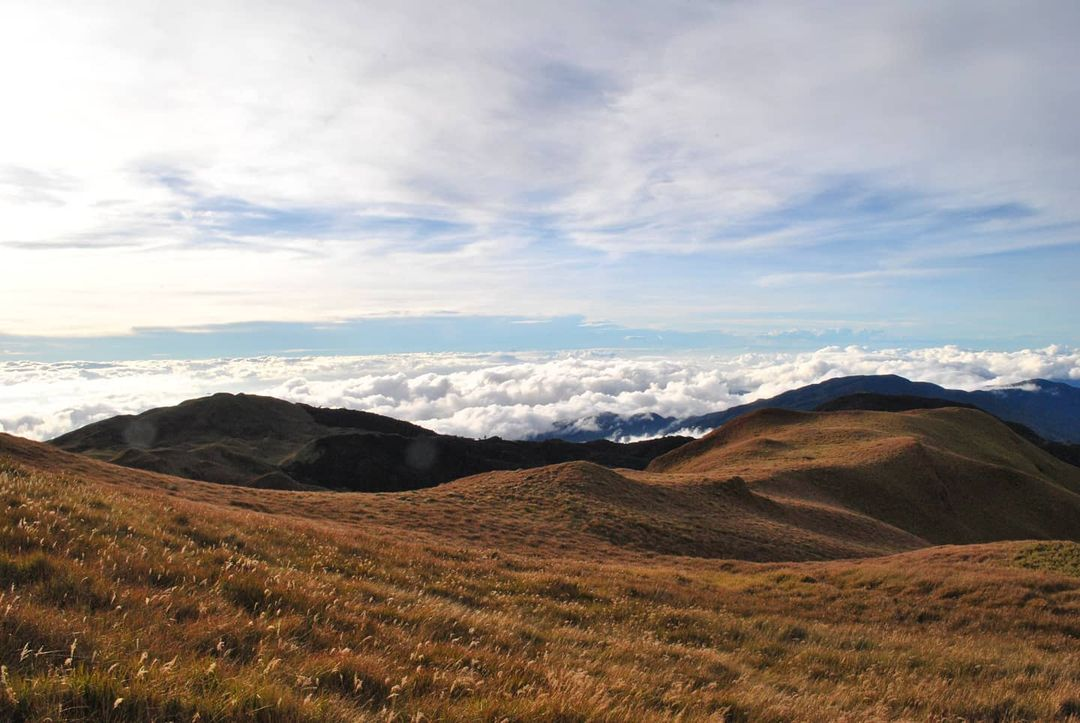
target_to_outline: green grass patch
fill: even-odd
[[[1080,544],[1072,542],[1059,541],[1055,542],[1042,542],[1030,545],[1018,552],[1013,561],[1016,565],[1029,569],[1048,571],[1072,576],[1080,577]]]

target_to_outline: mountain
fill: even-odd
[[[971,392],[949,389],[927,382],[914,382],[895,375],[863,375],[837,378],[791,390],[775,396],[716,412],[671,421],[658,415],[648,420],[639,416],[634,426],[636,437],[659,436],[715,429],[728,421],[758,409],[771,408],[811,411],[836,398],[863,393],[938,399],[975,407],[1008,421],[1024,425],[1051,442],[1080,443],[1080,388],[1066,383],[1037,379],[999,388]],[[578,441],[621,437],[627,423],[617,415],[599,415],[575,424],[562,423],[543,437],[558,438],[564,434]]]
[[[1075,539],[1080,535],[1080,470],[1040,450],[995,418],[975,409],[949,407],[901,412],[850,411],[818,412],[766,409],[744,415],[709,434],[653,460],[647,472],[720,478],[737,474],[751,490],[778,499],[803,501],[860,514],[938,545],[1033,537]]]
[[[523,468],[576,460],[617,467],[642,468],[656,456],[689,440],[677,437],[627,444],[598,440],[581,445],[559,440],[523,442],[491,438],[478,440],[442,435],[416,425],[361,411],[321,408],[255,395],[218,394],[134,415],[123,415],[95,423],[51,440],[56,447],[122,465],[212,482],[277,489],[309,490],[322,488],[359,491],[415,489],[490,470]]]
[[[815,407],[812,411],[824,412],[837,411],[873,411],[896,412],[910,411],[918,409],[936,409],[948,407],[955,407],[971,409],[979,409],[975,405],[938,398],[874,393],[855,393],[831,399]]]
[[[949,389],[927,382],[913,382],[896,375],[845,376],[789,391],[771,398],[742,405],[720,412],[682,419],[678,424],[687,429],[712,429],[747,412],[768,407],[808,411],[834,398],[859,393],[869,393],[942,399],[971,405],[1005,420],[1023,424],[1048,440],[1080,442],[1080,389],[1063,383],[1037,379],[1006,387],[969,392]]]
[[[568,420],[556,422],[551,430],[531,437],[532,440],[548,440],[557,439],[574,442],[587,442],[599,439],[620,439],[656,436],[657,430],[672,428],[678,424],[676,417],[667,417],[652,413],[645,413],[634,415],[618,415],[614,413],[604,412],[577,420]]]

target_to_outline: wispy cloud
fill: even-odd
[[[1003,304],[988,289],[1012,288],[1011,297],[1037,300],[1020,318],[1048,329],[1041,307],[1056,299],[1078,302],[1076,285],[1013,273],[990,256],[1040,251],[1054,267],[1078,271],[1080,154],[1073,126],[1080,100],[1067,69],[1080,65],[1080,10],[1074,2],[842,3],[823,10],[808,3],[500,3],[374,2],[141,4],[13,0],[0,8],[0,64],[5,70],[5,112],[0,118],[0,253],[13,283],[0,284],[0,331],[28,333],[252,320],[326,320],[373,313],[580,313],[630,324],[716,321],[739,299],[747,307],[838,315],[854,307],[923,318],[973,328],[985,323],[979,310]],[[951,268],[961,289],[929,298],[919,282]],[[897,293],[866,299],[860,285],[887,277]],[[206,301],[213,290],[242,289],[229,305]],[[1018,311],[1002,309],[1002,324],[1014,324]]]
[[[757,280],[762,287],[808,284],[813,285],[829,283],[856,282],[873,282],[885,280],[936,277],[956,273],[956,269],[932,268],[893,268],[889,269],[875,269],[846,272],[795,272],[764,275]]]

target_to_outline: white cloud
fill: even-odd
[[[903,278],[921,278],[947,275],[952,270],[929,268],[912,269],[902,268],[880,269],[853,272],[799,272],[768,274],[761,277],[757,280],[758,284],[766,287],[805,284],[836,283],[841,282],[874,282],[888,279]]]
[[[220,391],[259,393],[317,405],[362,409],[418,423],[441,432],[476,437],[495,435],[513,439],[548,430],[555,421],[582,419],[603,411],[627,414],[650,412],[679,417],[715,411],[836,376],[891,373],[955,388],[972,389],[1009,384],[1036,377],[1080,380],[1080,350],[1061,347],[1006,352],[966,350],[948,346],[922,349],[869,350],[861,347],[830,347],[807,353],[664,358],[592,352],[556,354],[429,354],[356,357],[257,358],[195,361],[74,362],[52,363],[0,361],[0,430],[37,439],[51,438],[76,427],[120,413],[133,413]]]

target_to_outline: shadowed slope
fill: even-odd
[[[530,470],[495,472],[462,479],[436,489],[404,495],[404,500],[385,498],[382,513],[397,527],[415,526],[417,518],[438,518],[440,509],[455,508],[484,525],[483,537],[495,535],[501,546],[512,540],[524,547],[556,546],[565,552],[604,548],[681,556],[761,560],[819,559],[876,555],[925,546],[928,542],[858,513],[799,500],[778,500],[753,492],[741,478],[676,477],[623,470],[611,470],[581,461]]]
[[[362,411],[318,408],[255,395],[217,394],[133,416],[120,416],[86,426],[51,441],[58,447],[126,466],[218,483],[298,489],[315,487],[357,491],[414,490],[489,470],[524,468],[580,459],[613,466],[643,468],[651,459],[689,440],[681,436],[627,444],[599,441],[579,445],[563,441],[521,442],[491,438],[478,440],[442,435],[410,423]]]

